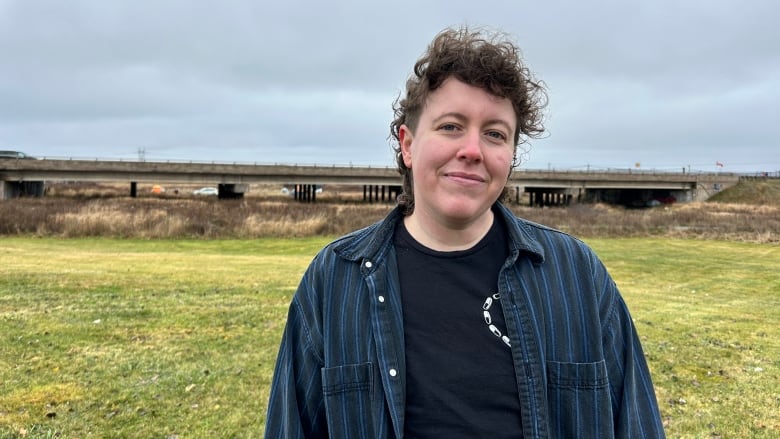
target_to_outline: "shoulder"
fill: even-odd
[[[359,274],[359,270],[350,269],[365,261],[382,262],[392,247],[392,239],[396,224],[399,217],[395,210],[383,219],[375,223],[337,238],[324,246],[314,257],[304,275],[303,283],[311,282],[346,275],[345,271],[349,271],[353,276]]]
[[[602,321],[608,321],[621,299],[617,286],[603,262],[592,248],[580,239],[562,231],[514,216],[511,220],[510,233],[515,233],[520,246],[528,246],[535,249],[532,270],[524,271],[525,275],[532,276],[545,280],[543,284],[548,288],[552,285],[559,285],[560,300],[575,300],[581,303],[588,298],[595,304],[593,308],[598,309]],[[532,267],[523,263],[520,256],[517,261],[518,266]],[[545,290],[548,295],[552,290]]]
[[[328,245],[325,249],[345,259],[352,261],[357,261],[365,259],[377,260],[381,259],[391,245],[394,232],[397,224],[402,218],[399,208],[395,208],[386,216],[382,220],[363,228],[350,233],[339,238]]]
[[[598,260],[590,246],[580,239],[563,231],[522,218],[517,216],[505,206],[501,206],[501,213],[508,227],[511,242],[518,250],[530,253],[540,262],[559,262],[563,259],[574,259]]]

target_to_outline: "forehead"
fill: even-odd
[[[516,123],[516,115],[513,105],[509,99],[493,95],[481,88],[470,85],[454,78],[449,78],[443,82],[441,86],[434,90],[428,95],[423,111],[423,117],[431,117],[435,118],[442,114],[451,113],[457,113],[467,117],[481,117],[499,120],[506,123],[514,130]]]

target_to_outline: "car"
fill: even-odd
[[[0,159],[4,158],[19,159],[35,159],[35,158],[24,153],[23,152],[6,150],[0,150]]]
[[[204,187],[193,191],[194,196],[195,195],[212,196],[217,196],[219,192],[217,188],[213,187]]]

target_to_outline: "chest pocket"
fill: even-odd
[[[551,436],[558,438],[570,438],[574,437],[593,438],[614,438],[614,430],[611,401],[606,364],[604,360],[592,363],[581,363],[547,362],[547,387],[551,424]]]
[[[371,363],[359,363],[321,369],[322,384],[328,427],[330,437],[339,438],[367,438],[374,437],[372,416],[373,384],[373,371]]]

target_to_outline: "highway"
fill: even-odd
[[[76,159],[0,159],[0,178],[6,185],[26,181],[112,181],[168,183],[188,183],[239,188],[251,184],[292,184],[309,185],[338,184],[393,187],[401,185],[400,177],[394,167],[223,163],[168,161],[95,160]],[[541,194],[555,194],[555,204],[563,202],[567,204],[575,196],[578,200],[589,191],[665,191],[671,193],[679,199],[690,200],[706,199],[714,191],[718,191],[737,183],[740,175],[729,173],[713,173],[665,172],[634,170],[587,170],[583,171],[559,170],[528,170],[520,168],[513,171],[507,184],[519,191]]]

